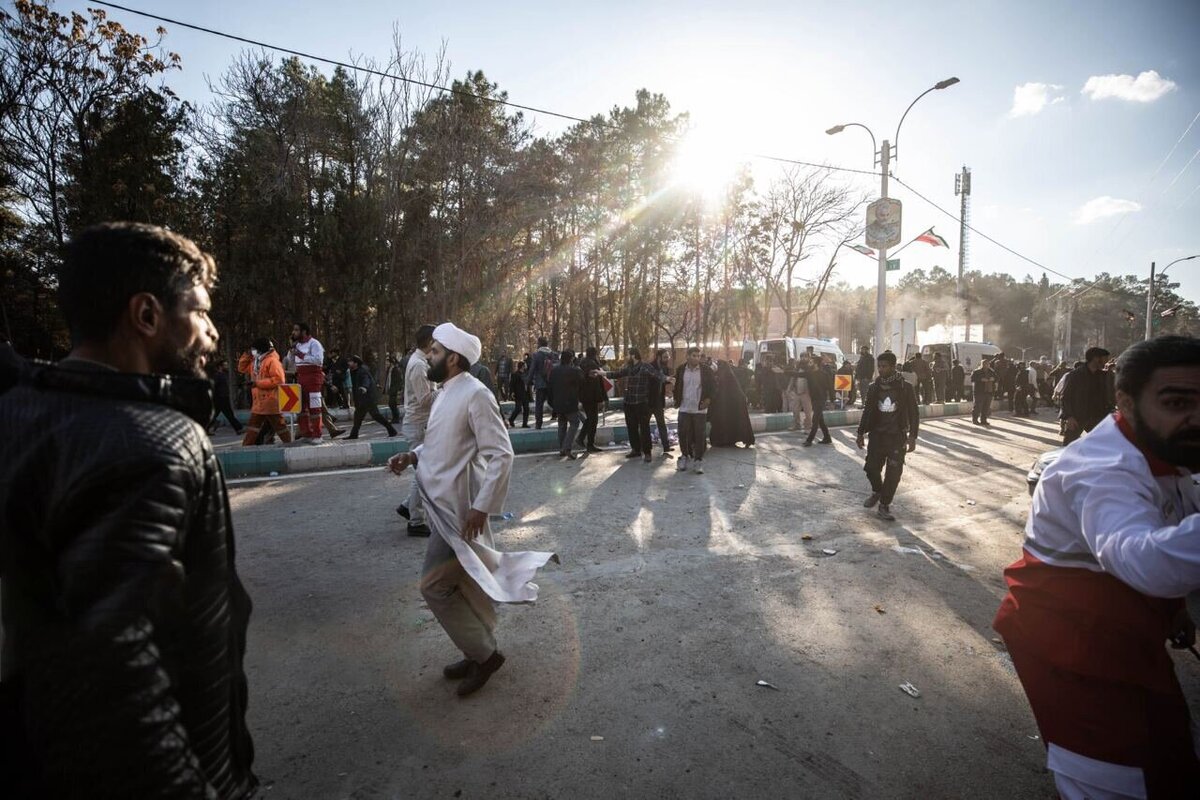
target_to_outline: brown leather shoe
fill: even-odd
[[[488,681],[493,673],[499,670],[506,658],[497,650],[483,663],[470,662],[468,674],[461,684],[457,687],[457,693],[461,698],[469,695],[482,688]]]
[[[461,680],[467,677],[470,673],[470,668],[476,663],[468,659],[463,660],[447,666],[443,670],[444,677],[449,680]]]

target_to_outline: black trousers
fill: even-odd
[[[934,383],[932,378],[918,379],[918,384],[921,403],[927,405],[934,402]]]
[[[830,440],[830,435],[824,419],[824,403],[820,401],[814,401],[813,404],[812,422],[807,441],[812,442],[816,435],[818,428],[822,431],[823,439]]]
[[[625,420],[631,448],[634,453],[640,452],[647,456],[651,455],[650,422],[650,410],[647,404],[641,404],[631,405],[627,404],[624,409]]]
[[[582,405],[584,416],[584,420],[580,436],[585,446],[590,448],[595,447],[595,441],[602,404],[589,402]]]
[[[391,421],[394,425],[400,421],[400,417],[398,405],[399,392],[394,391],[389,393],[388,397],[389,399],[389,409],[391,417]]]
[[[243,426],[237,418],[227,395],[214,397],[214,413],[212,425],[215,425],[219,417],[223,415],[229,422],[231,426],[237,433],[241,433]]]
[[[515,399],[513,410],[508,420],[511,427],[515,423],[515,419],[519,412],[522,416],[522,427],[528,427],[530,412],[530,407],[527,395],[522,395],[519,399]]]
[[[671,447],[669,440],[669,434],[665,420],[665,411],[664,407],[655,407],[650,411],[656,423],[659,435],[660,443],[665,454]]]
[[[946,381],[943,379],[934,378],[934,394],[935,402],[940,403],[945,403],[947,398],[946,391]]]
[[[964,385],[961,383],[951,382],[949,389],[949,400],[956,402],[962,400],[964,396]]]
[[[544,411],[549,392],[547,387],[542,389],[535,389],[535,425],[537,429],[541,429],[543,424]]]
[[[980,423],[986,423],[990,415],[990,411],[992,400],[992,394],[976,393],[972,413],[973,421]]]
[[[869,434],[866,460],[864,468],[873,492],[880,494],[880,504],[891,505],[902,475],[906,453],[906,436],[903,432],[890,434],[877,432]]]
[[[368,397],[361,397],[355,405],[353,424],[349,437],[352,439],[357,438],[361,425],[368,413],[372,419],[387,429],[389,436],[396,436],[396,430],[388,420],[379,412],[376,399]]]

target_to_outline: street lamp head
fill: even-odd
[[[941,90],[959,83],[961,81],[956,77],[953,77],[940,81],[934,85],[934,89]]]
[[[841,132],[845,129],[845,125],[836,125],[826,130],[827,135],[832,135],[837,134]]]

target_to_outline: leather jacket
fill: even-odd
[[[235,570],[233,532],[223,476],[204,429],[212,414],[211,385],[204,380],[118,373],[103,365],[72,359],[57,365],[24,362],[7,347],[0,347],[0,440],[7,443],[0,464],[0,582],[4,634],[0,665],[0,764],[8,797],[245,798],[254,794],[253,747],[245,721],[247,688],[242,662],[251,603]]]

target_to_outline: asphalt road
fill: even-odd
[[[835,446],[800,448],[798,434],[764,436],[755,448],[711,450],[705,476],[675,473],[674,462],[625,461],[618,451],[571,463],[547,456],[517,457],[508,504],[516,519],[496,526],[502,548],[555,550],[564,562],[543,572],[538,605],[502,608],[499,634],[508,662],[481,693],[461,701],[439,670],[459,657],[419,596],[416,583],[426,541],[407,537],[394,510],[409,481],[376,470],[235,484],[232,489],[240,569],[255,602],[249,639],[250,721],[266,798],[1054,798],[1041,743],[1011,664],[989,626],[1003,592],[1001,570],[1018,555],[1028,504],[1024,475],[1035,455],[1056,445],[1051,423],[999,417],[987,431],[960,417],[925,423],[893,508],[898,522],[887,524],[860,506],[867,486],[851,429],[834,430]],[[1200,697],[1200,664],[1178,661],[1186,690]],[[897,688],[907,681],[922,693],[914,699]]]

